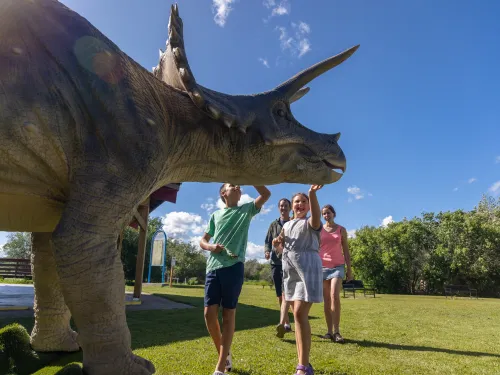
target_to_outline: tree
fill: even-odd
[[[258,261],[254,259],[250,260],[245,261],[244,273],[244,278],[247,280],[258,280],[259,278],[259,272],[260,274],[262,268]]]
[[[136,264],[138,248],[139,230],[130,227],[126,227],[123,232],[123,237],[121,255],[126,280],[135,280]],[[157,217],[148,219],[148,228],[146,248],[144,274],[147,278],[147,267],[149,264],[149,253],[153,234],[162,227],[161,218]]]
[[[196,277],[199,282],[204,280],[206,264],[206,257],[191,244],[181,242],[174,239],[167,238],[166,253],[166,272],[169,276],[172,256],[176,259],[176,264],[174,268],[174,276],[182,280],[188,278]],[[138,248],[139,230],[128,227],[124,229],[121,256],[126,280],[135,280],[136,266]],[[161,217],[149,218],[148,225],[148,232],[144,264],[143,281],[147,280],[149,268],[152,237],[155,232],[163,227]],[[156,266],[151,268],[151,282],[161,282],[161,277],[162,267]]]
[[[272,277],[271,267],[267,266],[264,265],[261,270],[259,276],[259,280],[264,280],[264,281],[272,283],[273,282]]]
[[[442,293],[444,284],[461,284],[476,288],[483,296],[500,296],[500,199],[484,196],[476,207],[470,211],[458,210],[451,212],[423,213],[422,217],[392,223],[385,228],[365,227],[357,231],[355,238],[349,240],[353,265],[358,277],[373,285],[382,291],[392,293],[414,293],[421,290],[432,293]]]
[[[27,232],[15,232],[7,235],[8,242],[3,246],[3,250],[8,258],[16,258],[29,259],[31,255],[31,233]]]

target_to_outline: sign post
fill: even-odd
[[[150,253],[150,260],[148,274],[148,283],[152,282],[151,281],[151,266],[162,266],[162,283],[164,283],[165,279],[166,257],[167,237],[166,233],[162,230],[157,230],[154,234],[152,238]]]
[[[170,283],[169,287],[172,287],[173,273],[173,269],[176,263],[176,260],[173,256],[171,261],[170,278]]]

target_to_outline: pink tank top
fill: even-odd
[[[334,232],[327,232],[323,227],[320,234],[320,250],[319,254],[321,258],[322,262],[322,266],[325,268],[333,268],[345,264],[345,261],[343,253],[341,239],[342,241],[341,231],[341,227],[339,224]]]

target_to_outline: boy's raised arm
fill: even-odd
[[[260,195],[256,198],[255,202],[254,202],[257,209],[260,209],[264,204],[270,197],[271,196],[271,192],[267,188],[266,186],[254,186],[254,187]]]

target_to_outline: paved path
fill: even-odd
[[[9,316],[33,316],[34,289],[32,284],[0,284],[0,318]],[[193,306],[171,301],[165,298],[143,293],[141,300],[142,304],[132,304],[132,292],[127,292],[125,297],[127,305],[126,309],[131,311],[142,310],[160,310],[177,309],[192,308]]]

